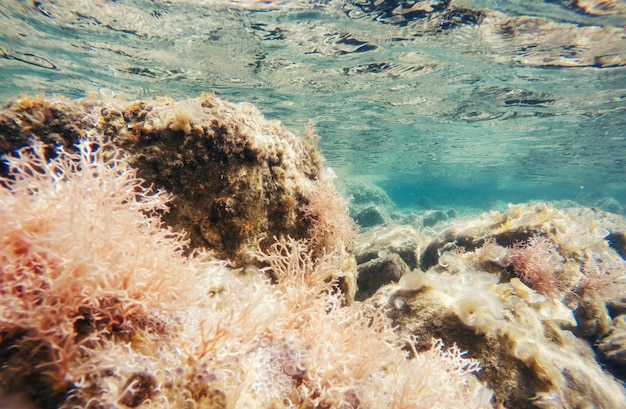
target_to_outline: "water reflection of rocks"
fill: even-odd
[[[363,18],[367,17],[380,22],[409,27],[414,35],[436,34],[463,26],[477,27],[472,37],[477,40],[482,39],[492,50],[495,61],[506,63],[511,61],[531,66],[585,66],[604,67],[621,66],[625,64],[624,50],[626,50],[623,27],[614,27],[602,25],[582,25],[575,22],[557,21],[530,15],[513,16],[490,10],[475,10],[457,6],[454,1],[440,1],[356,0],[345,4],[344,12],[352,18]],[[561,0],[563,7],[591,15],[620,15],[626,13],[624,3],[616,1],[571,1]]]

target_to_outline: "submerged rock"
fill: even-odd
[[[358,290],[355,296],[356,301],[361,301],[370,297],[382,286],[394,282],[398,282],[402,276],[408,272],[409,268],[398,254],[393,253],[389,254],[384,254],[377,258],[359,265],[357,269],[358,274],[357,279],[357,286]]]
[[[349,207],[351,216],[359,226],[364,229],[370,228],[379,225],[387,224],[391,222],[391,215],[397,211],[397,207],[384,190],[372,183],[367,183],[363,181],[352,181],[338,180],[338,189],[344,196],[350,198]]]
[[[359,235],[355,243],[355,249],[354,251],[356,260],[359,265],[389,254],[397,254],[411,270],[418,266],[419,255],[425,243],[426,237],[412,226],[404,225],[401,225],[388,228],[380,227],[372,229]]]
[[[624,217],[592,209],[576,208],[559,209],[542,203],[511,206],[503,213],[491,212],[472,219],[456,220],[429,236],[422,235],[418,252],[420,263],[413,271],[403,273],[398,282],[386,284],[364,302],[368,310],[384,311],[401,337],[418,337],[417,349],[427,348],[430,338],[442,339],[446,344],[456,344],[482,364],[478,378],[495,391],[496,403],[508,408],[555,407],[617,408],[626,406],[626,390],[618,378],[623,380],[624,350],[623,314],[613,320],[611,314],[618,311],[626,291],[626,262],[609,238],[626,228]],[[389,243],[402,243],[402,230],[394,226],[367,232],[357,238],[357,260],[364,270],[385,261],[384,249],[393,249],[393,245],[381,246],[374,237],[394,237]],[[357,294],[367,294],[372,286],[364,276],[359,276]],[[407,242],[423,233],[411,232],[404,226],[404,237]],[[380,277],[376,276],[371,282],[378,283]]]
[[[372,227],[378,225],[383,225],[388,218],[388,215],[378,207],[371,206],[362,210],[354,216],[354,220],[359,226],[363,228],[367,228]]]
[[[598,343],[598,350],[603,360],[621,379],[626,381],[626,315],[618,315],[613,321],[613,326],[610,333]]]
[[[134,102],[111,98],[103,100],[91,98],[72,100],[59,97],[26,97],[10,102],[0,109],[0,154],[6,154],[27,145],[34,138],[41,139],[48,147],[60,146],[69,151],[74,151],[76,142],[90,134],[99,134],[121,148],[146,184],[172,193],[174,197],[162,219],[172,227],[187,233],[192,247],[210,249],[220,258],[228,259],[236,265],[244,266],[250,262],[249,251],[259,245],[263,250],[277,238],[309,239],[316,256],[336,252],[345,256],[345,271],[352,271],[354,265],[350,255],[354,231],[345,203],[334,190],[332,172],[323,168],[322,159],[316,148],[316,135],[308,129],[303,139],[286,130],[278,121],[266,121],[255,107],[248,103],[232,104],[208,94],[195,99],[176,101],[166,98]],[[347,294],[353,294],[351,279],[345,279]]]

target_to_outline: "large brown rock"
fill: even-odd
[[[31,139],[38,138],[50,146],[59,145],[68,150],[73,150],[76,143],[90,133],[98,133],[122,148],[140,177],[156,189],[164,189],[175,195],[168,213],[162,216],[164,221],[176,229],[187,232],[191,249],[204,248],[213,251],[217,257],[227,259],[236,265],[244,266],[251,261],[250,249],[265,249],[278,238],[308,239],[314,256],[336,252],[346,257],[346,270],[352,270],[354,264],[348,255],[354,236],[352,221],[347,215],[346,204],[334,190],[331,173],[322,167],[322,158],[316,148],[316,136],[308,129],[303,139],[288,131],[277,121],[267,121],[250,103],[232,104],[208,94],[198,98],[176,102],[167,98],[132,102],[110,97],[102,99],[90,98],[71,100],[59,97],[25,97],[10,102],[0,109],[0,154],[6,154],[28,144]]]

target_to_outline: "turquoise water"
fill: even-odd
[[[77,98],[91,92],[111,93],[133,99],[164,95],[182,99],[213,91],[224,100],[253,102],[269,119],[278,119],[300,134],[310,120],[314,121],[328,165],[344,180],[363,178],[383,187],[400,206],[469,207],[486,209],[503,202],[570,199],[591,207],[609,197],[626,204],[626,4],[622,1],[425,1],[195,1],[113,1],[97,0],[17,1],[7,0],[0,2],[0,100],[6,100],[22,94],[58,94]]]

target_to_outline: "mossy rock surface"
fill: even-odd
[[[38,138],[51,148],[60,146],[71,151],[79,140],[94,132],[101,134],[123,150],[140,177],[156,189],[164,189],[174,195],[169,211],[162,216],[165,223],[188,234],[190,249],[205,248],[215,252],[217,257],[231,260],[236,265],[245,265],[250,262],[249,251],[259,244],[263,250],[277,238],[310,239],[325,215],[311,210],[310,202],[330,185],[312,132],[306,132],[308,137],[299,137],[288,131],[277,121],[268,121],[250,104],[232,104],[208,94],[197,98],[178,102],[165,98],[148,101],[103,100],[90,98],[73,100],[57,97],[26,97],[10,102],[0,109],[0,154],[6,154],[28,145],[33,138]],[[344,242],[316,237],[312,244],[315,255],[343,250]],[[0,173],[6,175],[8,170],[3,163]]]

